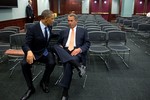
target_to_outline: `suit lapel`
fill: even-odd
[[[76,40],[76,42],[75,40],[76,44],[77,46],[77,42],[79,38],[78,39],[79,35],[78,32],[79,34],[79,28],[77,26],[76,31],[76,38],[75,36]]]
[[[39,25],[39,29],[38,27],[39,31],[38,32],[40,33],[41,37],[43,37],[44,40],[45,38],[43,34],[42,30],[40,26],[40,23]]]

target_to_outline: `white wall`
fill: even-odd
[[[38,11],[38,15],[41,15],[42,11],[46,9],[50,9],[49,2],[49,0],[37,0],[37,5],[38,9],[37,7]]]
[[[122,4],[121,15],[123,17],[132,17],[132,16],[134,9],[134,0],[122,0]]]
[[[90,0],[82,0],[82,14],[89,14],[89,4]]]
[[[24,18],[25,16],[25,10],[26,6],[28,3],[28,1],[26,0],[18,0],[18,8],[3,9],[0,9],[0,21],[8,20],[13,19]]]
[[[25,18],[26,14],[25,13],[25,9],[28,3],[28,0],[18,0],[18,8],[3,9],[0,9],[0,21],[4,21],[14,19]],[[38,15],[41,15],[41,12],[46,9],[49,9],[49,0],[37,0],[37,5],[38,9],[37,7],[38,13]]]
[[[120,1],[121,0],[112,0],[112,3],[111,14],[119,14]]]

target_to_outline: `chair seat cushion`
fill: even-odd
[[[9,55],[20,56],[24,56],[24,53],[22,49],[17,49],[19,50],[15,49],[9,49],[5,51],[5,55]]]
[[[99,53],[105,53],[111,51],[105,46],[101,46],[95,47],[91,46],[89,50],[90,52]]]
[[[109,50],[118,51],[130,51],[130,49],[126,46],[107,46],[111,49]]]

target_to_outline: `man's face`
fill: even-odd
[[[32,0],[30,0],[29,4],[30,3],[31,6],[32,4]]]
[[[52,25],[54,21],[54,14],[53,14],[49,17],[45,18],[47,26]]]
[[[68,16],[68,24],[70,28],[74,28],[77,24],[77,20],[75,20],[74,16]]]

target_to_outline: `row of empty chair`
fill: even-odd
[[[105,20],[102,16],[98,15],[79,15],[78,20],[78,26],[81,27],[85,28],[88,31],[89,37],[91,40],[89,41],[93,42],[92,38],[93,39],[96,40],[96,38],[100,38],[97,40],[101,40],[96,42],[98,43],[98,45],[97,47],[92,43],[90,50],[92,51],[93,48],[97,48],[97,49],[99,48],[99,49],[100,50],[95,52],[99,52],[104,49],[102,49],[98,46],[101,45],[101,43],[100,42],[104,39],[106,43],[105,48],[107,48],[109,52],[113,49],[109,49],[113,47],[107,47],[110,46],[110,42],[109,42],[111,38],[109,37],[111,33],[109,32],[113,31],[115,33],[111,36],[115,36],[116,38],[116,40],[125,39],[122,42],[126,42],[126,38],[125,38],[126,36],[126,34],[121,31],[121,29],[116,26],[115,26],[111,23]],[[58,17],[56,20],[57,24],[55,25],[53,25],[52,32],[53,32],[59,36],[59,32],[64,29],[68,28],[67,17],[67,15],[63,15],[65,16]],[[25,26],[25,31],[34,24],[36,23],[26,23]],[[118,46],[122,46],[126,47],[123,45],[118,45],[118,42],[113,42],[113,44],[117,45]],[[55,38],[54,40],[54,44],[56,42],[58,38]],[[126,64],[127,68],[128,66],[124,60],[122,61]],[[96,35],[93,34],[98,34],[99,32],[100,34],[96,36]],[[105,36],[104,34],[101,36],[102,33],[105,33]],[[125,35],[122,35],[121,34],[123,33],[124,34],[125,34]],[[118,47],[115,46],[117,50]],[[130,51],[129,47],[128,50]],[[121,36],[119,37],[120,34],[121,35]],[[9,44],[12,45],[12,43]],[[117,52],[116,52],[116,53],[120,54]],[[110,68],[108,67],[107,67],[108,69]],[[105,39],[103,38],[106,37]],[[111,44],[112,45],[112,41]],[[94,37],[91,37],[92,36]]]

